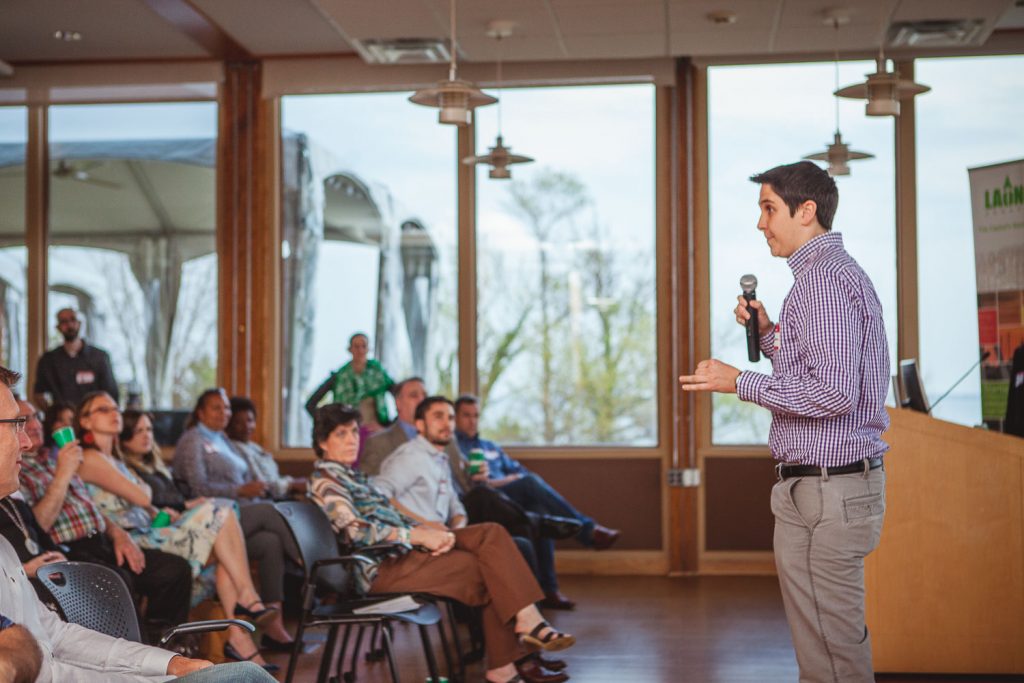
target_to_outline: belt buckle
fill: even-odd
[[[784,481],[784,478],[782,470],[784,466],[784,462],[778,462],[775,464],[775,468],[777,479],[777,481]]]

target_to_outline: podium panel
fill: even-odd
[[[868,626],[871,633],[875,667],[877,672],[978,673],[995,674],[1024,673],[1024,439],[956,425],[906,410],[890,410],[892,424],[884,439],[893,447],[886,457],[887,485],[887,511],[880,546],[865,560]]]

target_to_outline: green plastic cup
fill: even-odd
[[[75,434],[73,428],[69,426],[65,426],[53,432],[52,436],[58,447],[62,448],[67,444],[75,440]]]
[[[469,473],[471,476],[481,473],[483,470],[483,465],[485,461],[485,455],[482,449],[473,449],[469,454],[468,458],[469,464]]]

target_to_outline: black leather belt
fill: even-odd
[[[818,466],[808,465],[789,465],[780,463],[776,468],[779,478],[784,480],[792,477],[815,476],[821,476],[823,468]],[[865,472],[865,461],[861,460],[848,465],[824,468],[828,476]],[[867,459],[869,471],[883,466],[883,459],[879,457]]]

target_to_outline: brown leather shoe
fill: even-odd
[[[599,525],[594,526],[592,538],[592,547],[596,550],[604,550],[610,548],[618,539],[621,533],[619,530],[609,528]]]
[[[519,674],[526,683],[562,683],[569,680],[569,675],[563,672],[547,673],[535,659],[529,659],[515,665]]]
[[[554,610],[574,610],[576,603],[557,591],[553,593],[546,593],[544,599],[538,604],[543,608]]]

